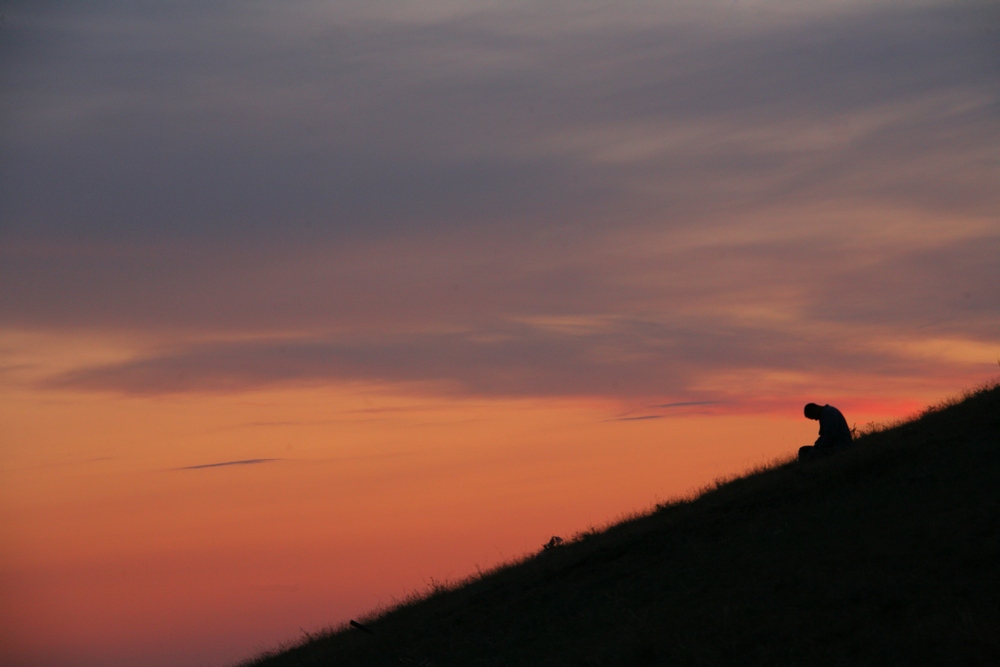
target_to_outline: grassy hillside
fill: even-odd
[[[723,484],[691,501],[672,505],[557,548],[363,622],[372,632],[345,627],[291,649],[247,664],[268,667],[412,665],[458,666],[517,665],[825,665],[1000,664],[1000,387],[993,386],[901,425],[863,436],[853,449],[816,462],[784,464]]]

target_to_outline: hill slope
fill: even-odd
[[[992,387],[897,427],[864,436],[853,449],[816,462],[784,464],[722,485],[690,502],[675,504],[576,541],[367,621],[370,633],[346,627],[285,652],[248,663],[259,667],[414,665],[456,666],[493,665],[801,665],[1000,664],[1000,387]]]

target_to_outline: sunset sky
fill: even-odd
[[[0,662],[18,667],[223,665],[538,549],[552,535],[570,536],[797,450],[815,438],[816,425],[800,416],[805,401],[836,404],[856,426],[901,417],[1000,375],[1000,4],[991,1],[667,0],[656,2],[291,0],[62,3],[0,2]]]

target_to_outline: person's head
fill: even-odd
[[[808,403],[804,408],[804,413],[805,417],[814,420],[819,420],[821,415],[822,410],[821,406],[814,403]]]

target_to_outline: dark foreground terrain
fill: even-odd
[[[692,501],[665,506],[651,514],[590,535],[373,618],[360,619],[371,632],[345,627],[275,655],[245,664],[272,667],[412,665],[458,666],[587,665],[1000,665],[1000,387],[992,387],[893,428],[863,436],[853,449],[816,462],[788,463],[723,484]]]

